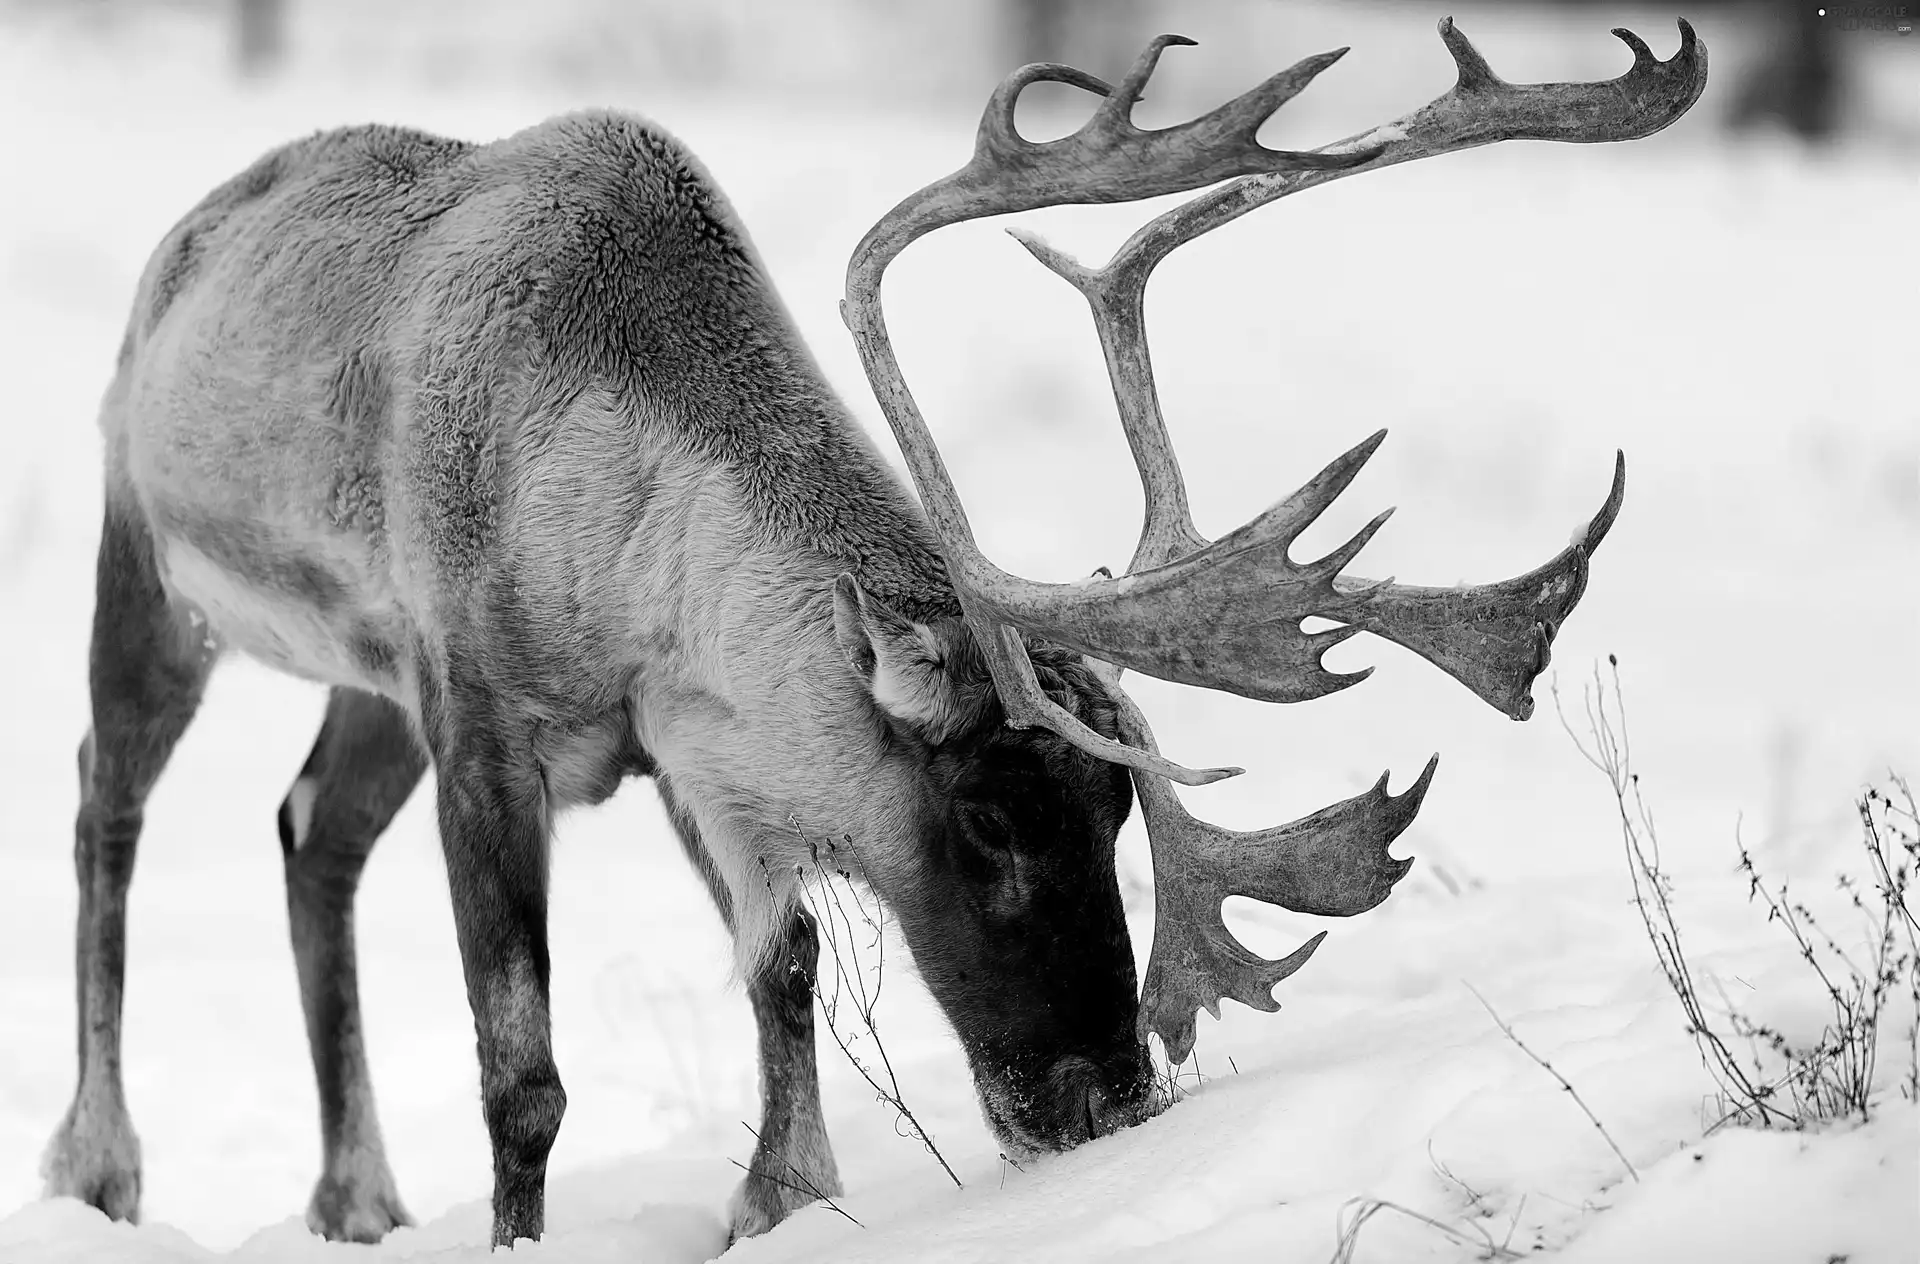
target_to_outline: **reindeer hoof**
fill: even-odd
[[[83,1109],[78,1103],[70,1109],[42,1157],[43,1197],[72,1197],[99,1209],[112,1219],[138,1223],[141,1188],[141,1148],[125,1109]]]
[[[331,1241],[370,1244],[378,1243],[395,1227],[411,1227],[414,1223],[401,1202],[390,1173],[382,1161],[377,1172],[356,1178],[323,1176],[317,1184],[306,1213],[306,1223],[310,1231]]]
[[[729,1204],[729,1248],[737,1241],[767,1232],[796,1211],[819,1200],[814,1196],[786,1187],[757,1175],[749,1175],[737,1188]],[[830,1188],[822,1188],[821,1193],[829,1198],[841,1193],[838,1181],[833,1181]]]

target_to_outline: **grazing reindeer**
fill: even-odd
[[[1259,124],[1341,54],[1312,57],[1198,121],[1142,133],[1129,112],[1171,36],[1155,40],[1117,89],[1065,66],[1028,66],[1004,81],[986,109],[973,161],[888,212],[854,251],[843,312],[921,495],[917,508],[821,378],[732,212],[696,161],[657,127],[612,113],[575,114],[480,147],[382,126],[325,133],[275,150],[190,211],[148,263],[104,407],[105,503],[91,659],[92,727],[79,752],[78,1092],[46,1155],[47,1188],[132,1219],[141,1169],[118,1070],[126,895],[144,804],[224,648],[332,686],[324,725],[279,814],[295,955],[319,1092],[325,1161],[307,1221],[326,1237],[371,1241],[407,1219],[383,1152],[361,1033],[351,920],[354,889],[371,845],[431,768],[495,1158],[494,1243],[542,1234],[545,1165],[566,1104],[549,1043],[546,889],[552,816],[647,774],[734,936],[758,1025],[765,1115],[758,1154],[731,1212],[734,1235],[757,1234],[838,1181],[820,1110],[811,1020],[817,942],[793,879],[812,839],[849,835],[967,1053],[988,1123],[1011,1152],[1056,1151],[1147,1117],[1155,1107],[1146,1035],[1157,1031],[1176,1062],[1191,1050],[1195,1010],[1228,996],[1261,1009],[1320,940],[1275,963],[1246,952],[1221,924],[1221,900],[1240,893],[1306,912],[1349,916],[1380,902],[1409,863],[1387,853],[1418,807],[1434,765],[1399,797],[1374,788],[1286,827],[1237,836],[1187,817],[1168,787],[1219,779],[1165,760],[1119,681],[1120,668],[1274,701],[1301,701],[1358,681],[1319,666],[1327,647],[1364,629],[1414,649],[1515,719],[1621,502],[1624,466],[1587,532],[1543,568],[1497,585],[1431,590],[1340,575],[1386,515],[1317,563],[1294,562],[1287,550],[1378,447],[1371,436],[1249,525],[1211,545],[1195,533],[1152,383],[1140,305],[1149,270],[1176,245],[1268,201],[1341,176],[1502,139],[1617,140],[1648,136],[1684,113],[1704,87],[1705,51],[1683,21],[1680,52],[1664,64],[1627,31],[1634,67],[1602,85],[1506,85],[1447,21],[1456,87],[1398,122],[1306,154],[1268,151],[1253,139]],[[885,265],[918,235],[952,222],[1054,204],[1135,199],[1220,185],[1148,224],[1100,271],[1022,239],[1090,302],[1147,496],[1147,523],[1129,575],[1048,586],[1005,575],[983,558],[888,345],[878,295]],[[1133,792],[1142,799],[1158,874],[1155,944],[1138,1001],[1112,852]],[[1107,97],[1073,137],[1035,144],[1013,130],[1015,98],[1035,80],[1061,80]],[[1341,626],[1303,634],[1309,614]]]

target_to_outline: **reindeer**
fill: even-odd
[[[1217,543],[1198,535],[1155,394],[1142,310],[1150,270],[1176,246],[1269,201],[1347,175],[1509,138],[1604,142],[1645,137],[1677,119],[1703,91],[1707,53],[1683,20],[1679,53],[1662,63],[1628,31],[1633,67],[1605,84],[1507,85],[1448,21],[1439,31],[1459,70],[1450,92],[1400,120],[1310,152],[1269,151],[1254,140],[1261,123],[1346,51],[1308,58],[1199,120],[1144,132],[1129,117],[1170,36],[1156,38],[1117,87],[1063,65],[1025,66],[992,93],[970,163],[888,211],[853,251],[842,312],[920,494],[917,506],[822,378],[728,204],[695,158],[656,125],[618,113],[575,113],[483,146],[378,125],[322,133],[274,150],[188,212],[148,262],[101,413],[106,473],[90,666],[92,725],[79,750],[78,1089],[45,1157],[46,1189],[134,1220],[142,1167],[120,1080],[120,1024],[127,892],[144,806],[223,652],[238,651],[331,688],[323,726],[278,815],[294,952],[320,1103],[325,1162],[306,1219],[324,1237],[371,1242],[408,1219],[383,1150],[361,1027],[351,910],[368,851],[420,780],[432,771],[494,1163],[493,1244],[542,1235],[546,1162],[567,1104],[548,1039],[547,846],[554,814],[647,775],[732,935],[758,1028],[764,1115],[756,1157],[728,1212],[734,1237],[757,1234],[840,1183],[820,1112],[811,1009],[818,943],[796,879],[818,840],[848,837],[966,1053],[987,1123],[1011,1155],[1058,1151],[1155,1113],[1150,1032],[1177,1063],[1191,1052],[1195,1011],[1228,997],[1262,1010],[1321,940],[1267,962],[1230,937],[1219,910],[1232,893],[1319,915],[1352,916],[1382,901],[1411,862],[1388,854],[1422,802],[1434,762],[1399,796],[1374,788],[1288,826],[1236,835],[1188,817],[1171,790],[1238,773],[1172,763],[1119,683],[1121,669],[1282,703],[1317,697],[1365,678],[1324,669],[1321,654],[1363,630],[1408,646],[1516,720],[1622,503],[1624,462],[1591,525],[1547,565],[1506,582],[1454,589],[1357,580],[1342,573],[1387,515],[1317,562],[1294,561],[1289,548],[1372,456],[1385,432],[1364,439],[1275,506]],[[1045,585],[1003,573],[983,556],[890,348],[879,297],[886,264],[916,238],[946,224],[1056,204],[1125,201],[1212,187],[1142,227],[1103,269],[1087,268],[1029,236],[1026,247],[1088,299],[1146,495],[1145,527],[1127,574]],[[1138,794],[1158,879],[1153,947],[1139,996],[1113,865],[1114,839]],[[1014,130],[1015,99],[1043,79],[1105,97],[1078,133],[1038,144]]]

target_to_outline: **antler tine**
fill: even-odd
[[[1351,917],[1379,905],[1413,863],[1390,855],[1389,848],[1416,816],[1438,765],[1436,754],[1413,784],[1399,795],[1388,794],[1386,773],[1368,791],[1288,824],[1248,833],[1228,830],[1192,818],[1165,780],[1136,770],[1134,780],[1146,822],[1156,881],[1154,940],[1142,988],[1138,1035],[1143,1044],[1149,1031],[1159,1034],[1171,1063],[1184,1062],[1195,1039],[1194,1013],[1203,1007],[1217,1020],[1220,1000],[1229,998],[1265,1012],[1278,1009],[1271,988],[1304,965],[1326,936],[1323,930],[1286,957],[1269,961],[1246,949],[1225,926],[1221,908],[1227,897],[1242,894],[1298,913]],[[1119,731],[1127,742],[1152,751],[1157,744],[1144,714],[1118,684],[1119,670],[1109,663],[1093,665],[1115,699]]]
[[[1311,564],[1309,569],[1325,575],[1329,583],[1364,547],[1396,511],[1392,506],[1375,516],[1346,542]]]
[[[1534,708],[1530,684],[1549,665],[1552,640],[1586,590],[1591,555],[1608,533],[1624,501],[1625,455],[1618,452],[1609,496],[1587,526],[1551,561],[1521,576],[1498,583],[1462,588],[1433,588],[1337,577],[1333,587],[1353,603],[1349,616],[1357,626],[1409,648],[1447,672],[1495,708],[1517,720],[1529,719]]]
[[[1311,56],[1273,75],[1252,90],[1181,127],[1201,145],[1210,146],[1232,143],[1260,148],[1254,134],[1278,109],[1307,87],[1315,77],[1345,56],[1351,49],[1346,46]],[[1285,169],[1314,170],[1341,170],[1364,161],[1372,155],[1358,152],[1340,152],[1324,149],[1309,151],[1284,151],[1292,160]]]
[[[1187,37],[1175,34],[1163,34],[1154,38],[1138,56],[1117,89],[1097,110],[1089,125],[1131,125],[1131,110],[1144,96],[1144,89],[1166,48],[1173,46],[1191,47],[1198,43]]]
[[[1208,542],[1193,525],[1184,481],[1158,401],[1144,325],[1144,290],[1134,291],[1120,282],[1113,268],[1098,271],[1087,268],[1028,231],[1015,227],[1007,231],[1043,264],[1076,287],[1091,306],[1120,420],[1143,485],[1145,504],[1142,534],[1126,571],[1133,573],[1165,564],[1205,548]]]
[[[1657,66],[1659,61],[1650,48],[1638,35],[1626,28],[1612,28],[1611,33],[1628,45],[1635,55],[1635,69],[1640,70]],[[1684,32],[1690,29],[1682,18],[1680,24]]]
[[[1330,642],[1299,632],[1297,624],[1309,614],[1323,612],[1356,623],[1353,611],[1374,599],[1375,590],[1339,586],[1336,563],[1366,538],[1350,542],[1319,561],[1299,565],[1286,556],[1289,548],[1347,486],[1385,437],[1378,432],[1337,458],[1294,493],[1216,543],[1173,564],[1135,572],[1113,581],[1085,580],[1058,596],[1019,588],[989,587],[976,595],[997,621],[1033,630],[1088,655],[1167,680],[1220,688],[1259,700],[1296,703],[1359,683],[1368,673],[1330,674],[1318,661]],[[1210,635],[1203,642],[1188,634],[1195,610],[1207,610]],[[1122,596],[1118,604],[1107,594],[1110,588]],[[1361,533],[1369,537],[1381,518]]]
[[[1245,770],[1237,766],[1194,770],[1167,761],[1153,748],[1116,742],[1089,729],[1072,714],[1047,697],[1039,685],[1017,627],[997,622],[984,622],[968,616],[995,676],[995,683],[1010,725],[1017,727],[1045,726],[1097,757],[1129,767],[1132,771],[1191,785],[1204,785],[1242,774]],[[1002,662],[1025,666],[1025,672],[1012,672],[1004,681],[999,674]]]
[[[976,159],[983,154],[1008,152],[1031,143],[1020,136],[1015,125],[1015,113],[1019,97],[1027,87],[1037,82],[1059,82],[1105,97],[1114,93],[1114,87],[1098,77],[1070,66],[1058,63],[1034,63],[1016,69],[997,86],[984,109],[976,141]]]
[[[1634,51],[1634,64],[1617,79],[1593,83],[1512,84],[1501,79],[1449,17],[1437,29],[1458,70],[1455,87],[1421,109],[1392,122],[1317,148],[1313,154],[1367,154],[1363,161],[1345,167],[1257,173],[1216,188],[1152,220],[1130,237],[1104,271],[1123,274],[1129,283],[1142,288],[1153,266],[1180,245],[1276,199],[1349,175],[1510,139],[1595,143],[1643,139],[1675,122],[1700,98],[1707,80],[1708,51],[1686,19],[1679,19],[1680,45],[1673,58],[1661,62],[1638,36],[1623,27],[1611,31]]]
[[[1261,125],[1323,71],[1350,51],[1344,47],[1304,59],[1216,109],[1188,122],[1149,132],[1135,127],[1130,116],[1166,48],[1176,46],[1197,46],[1197,42],[1182,35],[1162,34],[1149,43],[1121,82],[1074,138],[1097,137],[1107,144],[1146,141],[1157,158],[1177,151],[1210,167],[1251,163],[1253,169],[1333,168],[1354,164],[1351,155],[1270,150],[1259,144],[1255,135]],[[1180,176],[1186,189],[1213,182],[1188,172]],[[1138,201],[1143,194],[1127,187],[1117,197],[1100,200]]]

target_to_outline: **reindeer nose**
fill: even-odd
[[[1116,1105],[1115,1095],[1105,1083],[1097,1067],[1090,1059],[1070,1054],[1056,1063],[1050,1076],[1067,1131],[1075,1136],[1074,1143],[1104,1136],[1141,1121],[1149,1112],[1143,1109],[1129,1109],[1123,1104]]]
[[[1049,1075],[1053,1099],[1057,1104],[1068,1145],[1075,1144],[1102,1134],[1098,1124],[1105,1097],[1098,1085],[1098,1070],[1088,1058],[1070,1054],[1055,1063]]]
[[[1117,1130],[1119,1124],[1115,1116],[1109,1109],[1106,1095],[1096,1086],[1087,1091],[1086,1106],[1087,1129],[1089,1139],[1106,1135]]]

